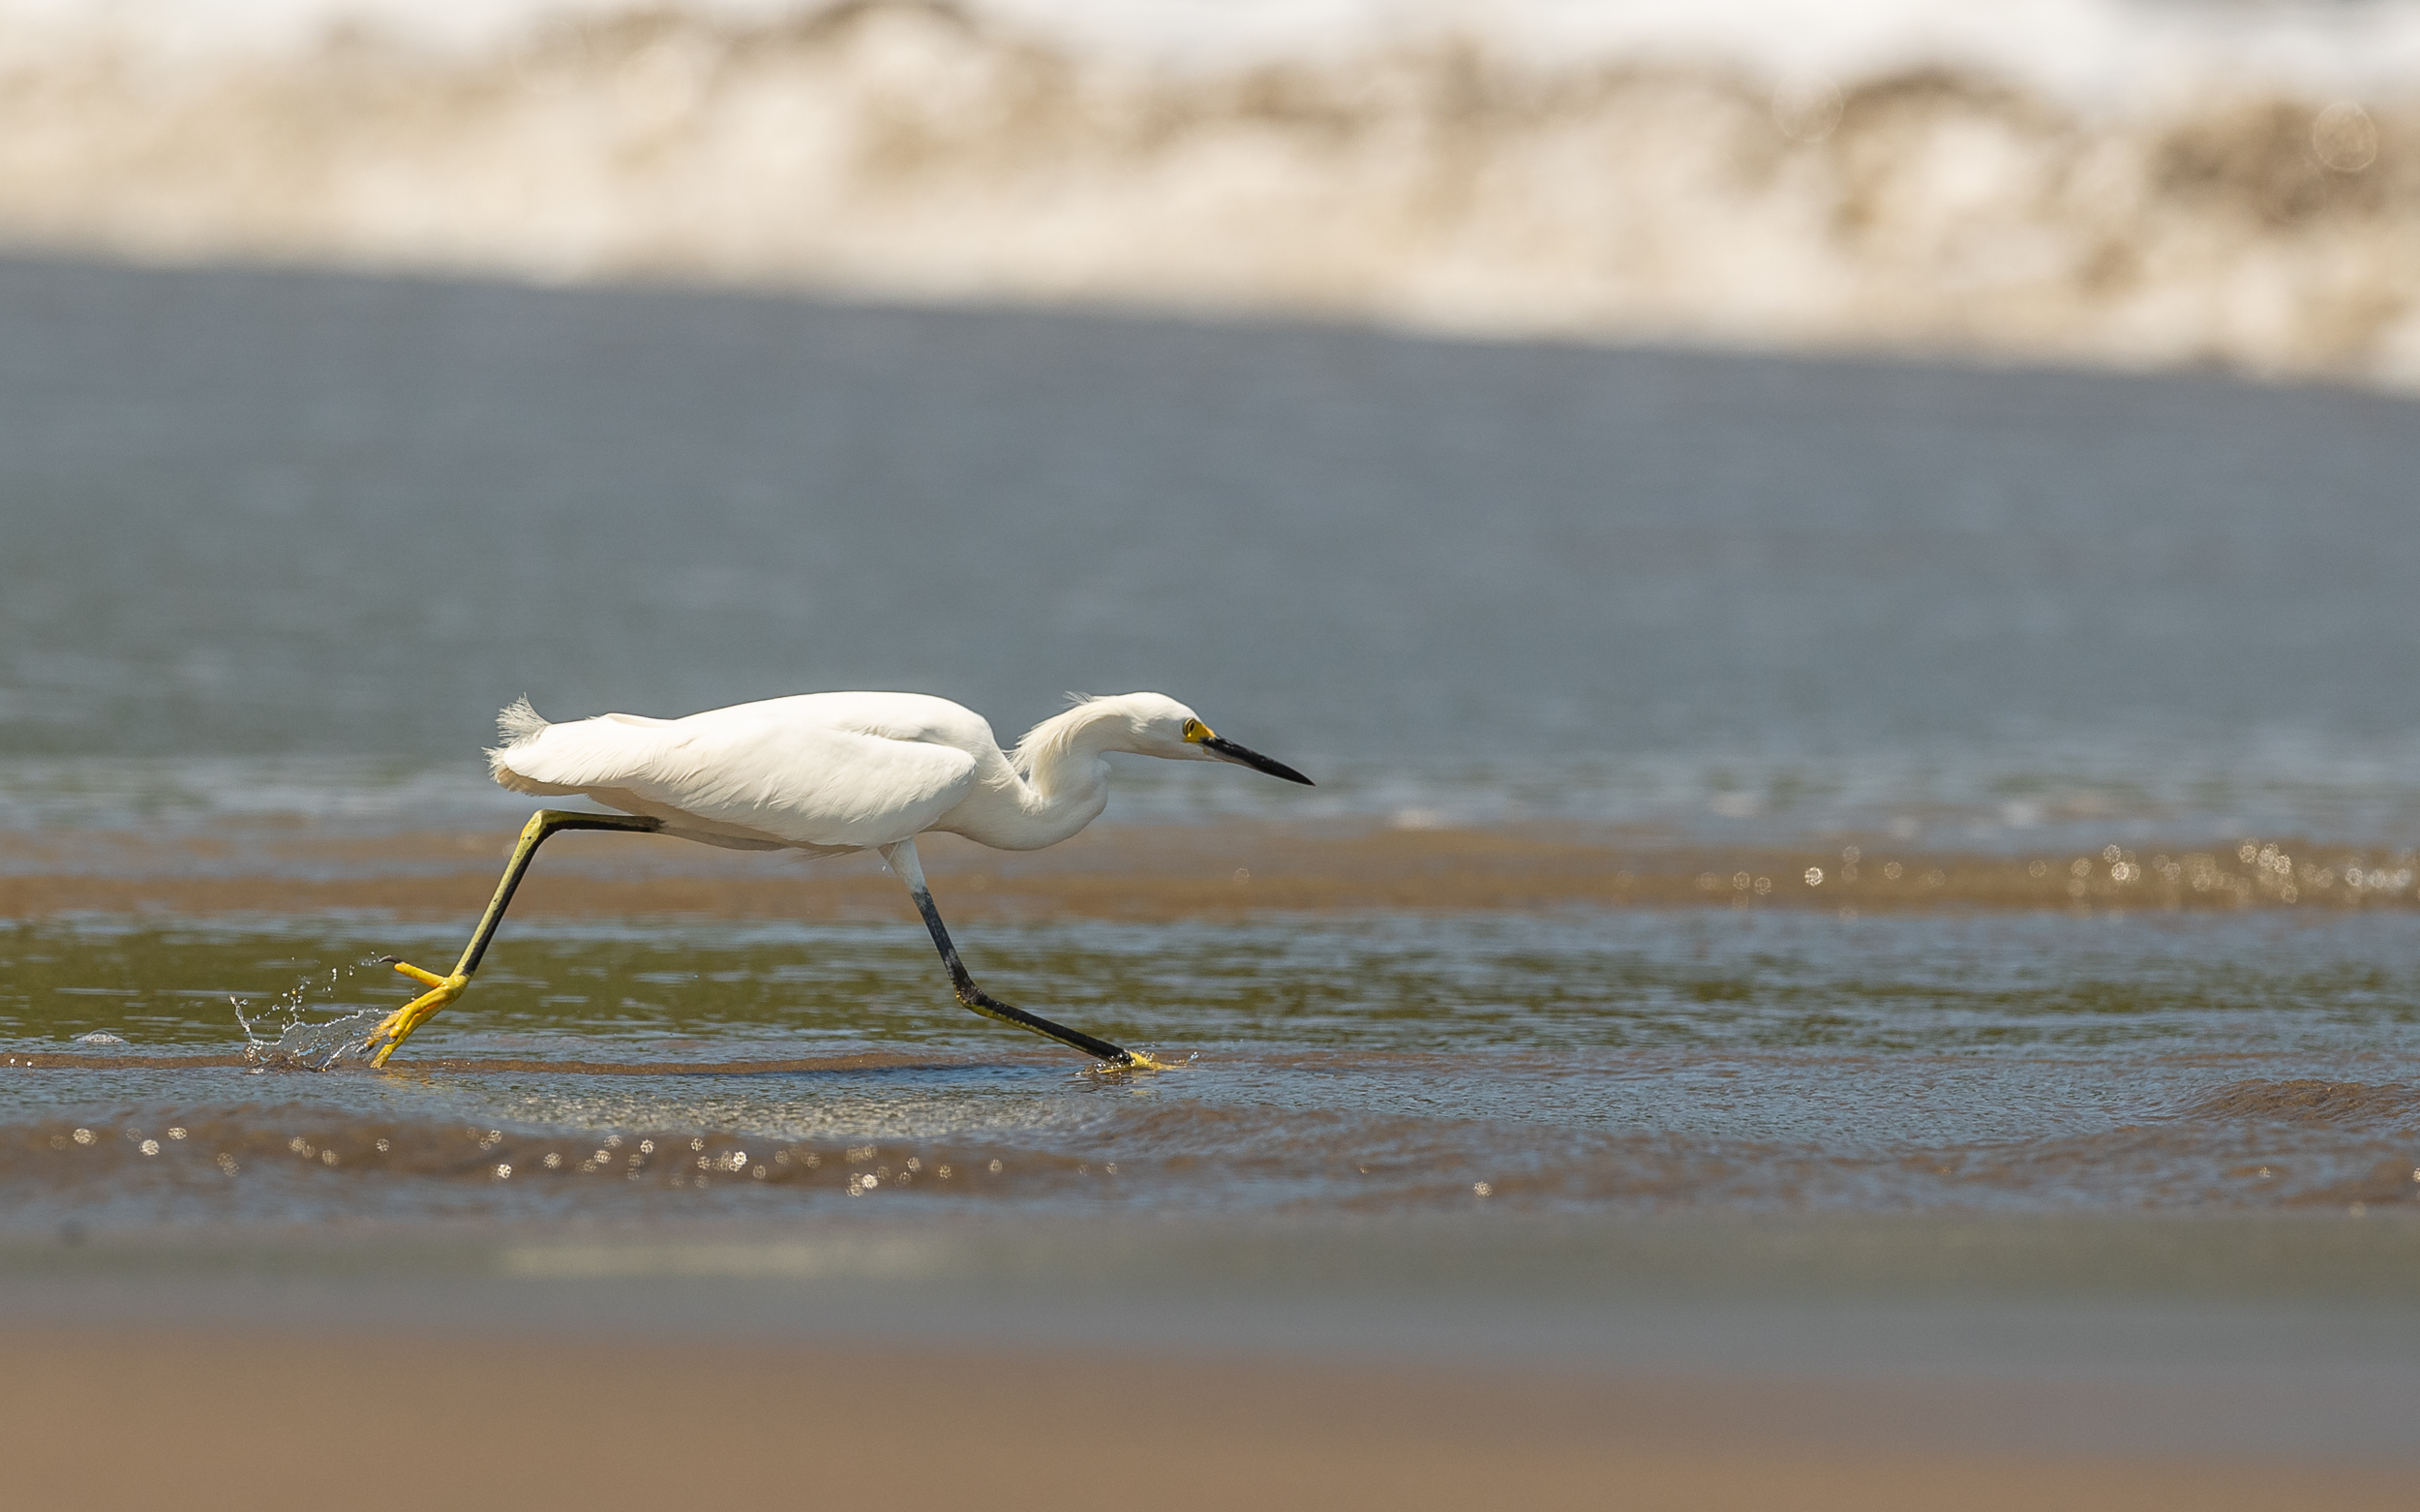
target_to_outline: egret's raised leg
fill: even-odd
[[[598,830],[650,832],[660,829],[660,820],[641,816],[539,810],[525,825],[505,871],[479,924],[450,976],[441,977],[392,957],[384,958],[398,971],[430,989],[391,1014],[372,1032],[367,1043],[377,1048],[371,1064],[380,1067],[415,1030],[461,995],[476,969],[537,849],[550,834],[565,830]]]
[[[952,979],[958,1002],[979,1014],[1014,1025],[1058,1042],[1117,1067],[1153,1067],[1157,1064],[1149,1057],[1067,1027],[991,997],[975,983],[962,961],[930,895],[913,839],[881,848],[881,854],[909,889]]]

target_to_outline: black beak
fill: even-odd
[[[1225,758],[1270,775],[1307,786],[1315,785],[1311,779],[1289,767],[1225,739],[1212,736],[1200,741],[1204,746]]]

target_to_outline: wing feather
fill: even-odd
[[[496,780],[514,791],[543,795],[582,794],[614,807],[664,818],[669,832],[700,838],[832,849],[869,848],[917,834],[956,804],[972,785],[979,762],[963,748],[843,728],[770,703],[664,722],[613,714],[547,727],[490,756]]]

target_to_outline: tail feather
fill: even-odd
[[[550,723],[537,713],[526,694],[499,711],[498,729],[503,747],[508,748],[533,739],[550,727]]]
[[[560,793],[567,790],[532,783],[510,769],[507,759],[514,750],[535,740],[552,726],[539,714],[525,694],[499,711],[497,719],[500,745],[487,751],[492,776],[500,784],[515,791],[533,792],[544,790]]]

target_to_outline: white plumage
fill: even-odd
[[[1145,1058],[992,998],[974,983],[955,952],[925,883],[913,839],[928,830],[954,832],[997,849],[1025,850],[1055,844],[1079,831],[1105,808],[1110,753],[1231,762],[1305,785],[1311,780],[1284,765],[1218,737],[1185,706],[1154,692],[1087,700],[1032,729],[1013,751],[1003,751],[983,718],[946,699],[906,693],[832,692],[772,699],[668,720],[619,713],[550,725],[524,698],[499,713],[500,745],[488,752],[494,779],[513,791],[539,796],[583,796],[634,818],[543,810],[530,820],[486,915],[452,975],[444,978],[399,961],[396,968],[431,988],[374,1031],[375,1064],[382,1065],[407,1037],[464,991],[539,844],[561,830],[648,830],[739,849],[796,849],[821,855],[876,849],[906,884],[965,1005],[1122,1066],[1148,1064]]]
[[[882,846],[928,830],[971,792],[983,761],[972,747],[995,747],[985,722],[954,704],[916,695],[834,693],[777,699],[666,720],[614,713],[554,726],[535,719],[525,701],[499,722],[509,743],[488,753],[495,780],[515,791],[539,796],[584,795],[609,806],[663,820],[665,832],[746,850],[793,847],[826,854]]]
[[[515,791],[539,796],[583,795],[611,807],[661,820],[664,832],[739,849],[795,848],[822,854],[886,847],[930,830],[955,832],[1003,850],[1040,849],[1077,832],[1106,806],[1107,754],[1126,752],[1174,759],[1233,761],[1301,781],[1299,775],[1212,736],[1189,708],[1154,692],[1086,700],[1030,732],[1013,754],[1001,749],[987,721],[958,704],[923,694],[834,691],[773,699],[667,720],[619,713],[550,725],[524,699],[499,715],[505,743],[488,753],[495,780]]]

